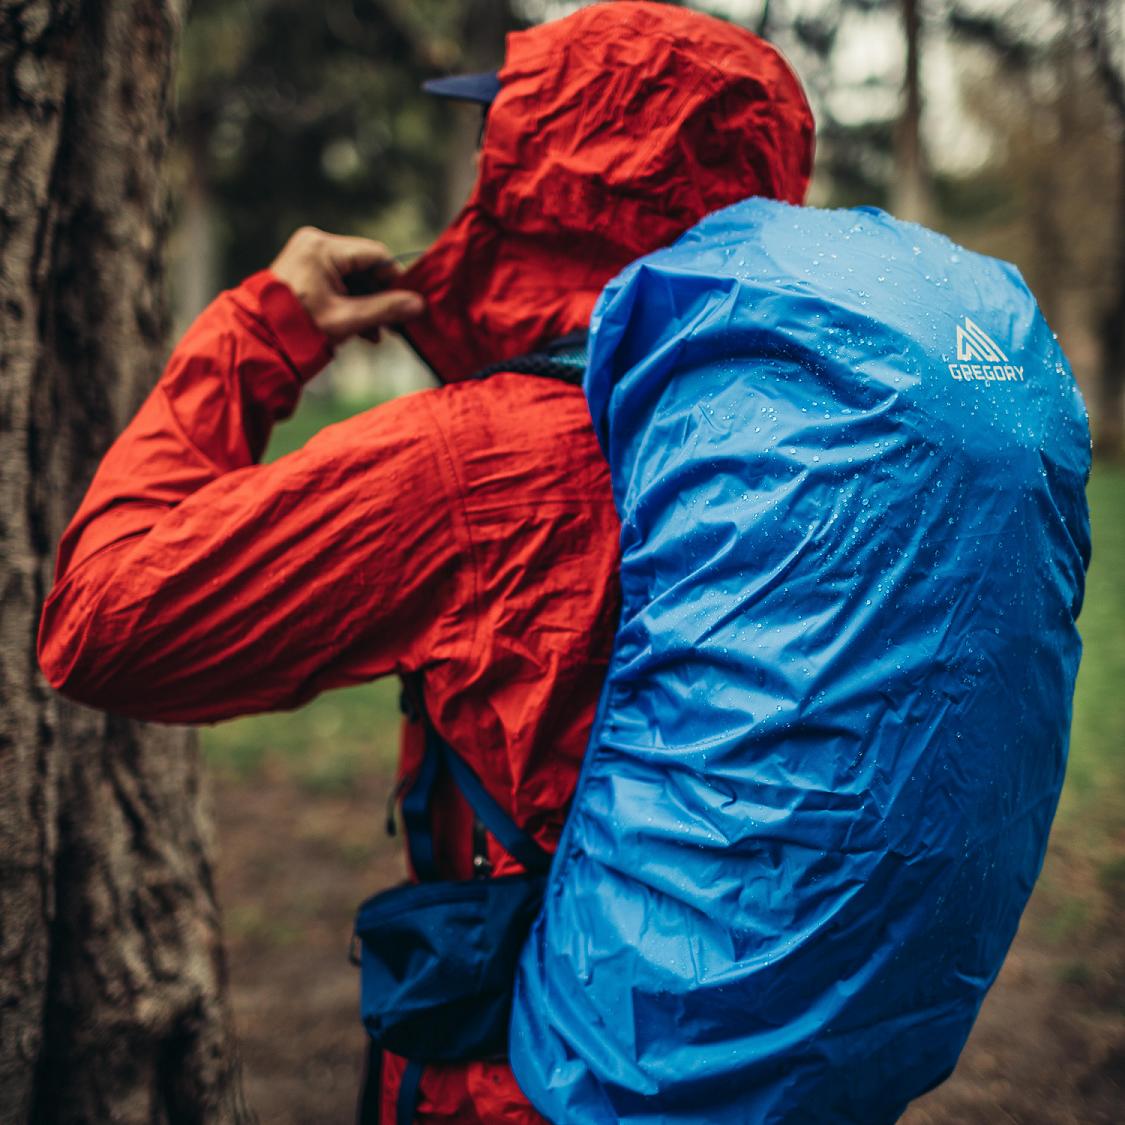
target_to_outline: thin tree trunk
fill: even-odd
[[[1076,55],[1070,45],[1074,38],[1068,12],[1063,11],[1067,26],[1062,47],[1055,57],[1056,94],[1035,117],[1034,130],[1049,130],[1046,135],[1055,159],[1037,158],[1027,173],[1026,218],[1029,254],[1034,270],[1034,289],[1038,303],[1050,324],[1065,323],[1067,298],[1072,290],[1071,242],[1066,229],[1066,217],[1060,199],[1065,191],[1063,172],[1074,155],[1072,149],[1079,131],[1076,112],[1083,92],[1076,75]],[[1020,74],[1019,93],[1029,106],[1035,104],[1033,74]],[[1042,143],[1033,136],[1026,141],[1042,150]]]
[[[1115,121],[1116,203],[1110,236],[1112,249],[1109,292],[1098,321],[1099,360],[1098,411],[1095,439],[1098,455],[1120,459],[1125,432],[1125,14],[1114,0],[1086,0],[1080,5],[1086,41],[1094,62],[1095,72]]]
[[[179,229],[176,236],[179,244],[178,265],[173,287],[176,299],[173,314],[174,331],[177,336],[182,334],[212,299],[221,286],[214,204],[211,187],[208,124],[198,119],[185,129],[181,119],[181,142],[187,153],[188,165],[180,203]]]
[[[1110,174],[1115,200],[1109,229],[1104,233],[1110,250],[1108,269],[1108,292],[1095,310],[1094,329],[1098,351],[1092,422],[1095,452],[1101,457],[1120,459],[1125,435],[1125,64],[1125,13],[1120,0],[1058,0],[1065,20],[1065,38],[1081,45],[1093,66],[1093,73],[1114,119],[1116,137],[1111,156],[1115,166]]]
[[[1114,215],[1112,270],[1109,297],[1101,313],[1098,336],[1099,340],[1099,371],[1097,425],[1095,433],[1096,450],[1101,457],[1121,458],[1125,425],[1125,113],[1121,116],[1116,149],[1117,161],[1116,204]]]
[[[461,71],[476,72],[500,66],[504,57],[506,33],[514,26],[510,0],[464,0],[461,16]],[[479,125],[477,107],[473,105],[471,113],[468,109],[456,110],[462,126],[455,130],[447,159],[446,210],[448,218],[453,218],[467,198],[477,176],[472,156],[476,150]]]
[[[210,841],[195,740],[185,731],[144,726],[66,704],[47,690],[35,664],[35,634],[39,606],[49,586],[54,545],[102,453],[159,372],[166,326],[161,253],[166,214],[162,169],[168,133],[170,82],[179,11],[168,0],[0,0],[0,547],[0,1039],[0,1122],[192,1122],[245,1120],[224,993],[224,963],[209,864]]]
[[[903,105],[896,132],[894,181],[891,194],[891,209],[897,217],[910,221],[925,223],[930,219],[931,205],[927,167],[921,131],[922,101],[920,63],[921,23],[918,0],[902,0],[901,8],[905,45],[905,70],[903,92]]]

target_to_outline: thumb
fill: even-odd
[[[424,309],[425,303],[420,294],[406,290],[389,290],[378,293],[351,297],[341,295],[335,299],[322,325],[325,332],[338,341],[359,333],[365,333],[418,316]]]

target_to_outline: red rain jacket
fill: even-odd
[[[608,477],[579,388],[516,373],[460,383],[474,371],[585,325],[601,286],[630,260],[672,240],[706,213],[754,193],[801,202],[811,166],[812,119],[800,86],[776,50],[729,24],[672,6],[615,2],[509,37],[500,93],[489,114],[477,186],[463,211],[405,279],[428,298],[427,313],[409,326],[410,339],[447,385],[379,407],[322,431],[301,450],[269,465],[257,464],[273,424],[293,412],[302,385],[330,359],[330,348],[288,288],[266,270],[218,297],[186,334],[146,403],[106,456],[59,549],[56,582],[44,608],[40,639],[41,666],[54,687],[87,704],[149,720],[196,723],[300,705],[324,690],[392,674],[424,672],[428,709],[439,731],[471,761],[493,796],[549,850],[555,847],[586,743],[616,624],[617,525]],[[417,1120],[425,1122],[540,1122],[504,1063],[426,1068]],[[437,845],[450,877],[470,877],[471,816],[456,792],[438,794]],[[391,1122],[402,1060],[384,1057],[384,1122]],[[402,772],[409,775],[422,749],[405,739]],[[495,873],[513,871],[514,861],[493,845]]]

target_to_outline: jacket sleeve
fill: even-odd
[[[212,302],[176,348],[158,385],[105,457],[76,516],[61,539],[54,587],[43,609],[39,640],[40,665],[52,685],[79,702],[140,718],[172,722],[207,722],[258,711],[295,707],[327,688],[418,669],[458,644],[473,592],[463,564],[468,537],[456,501],[457,489],[430,393],[408,396],[324,430],[298,451],[269,465],[256,464],[275,421],[292,413],[302,384],[331,358],[327,343],[287,286],[265,270]]]

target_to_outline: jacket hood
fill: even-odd
[[[802,203],[812,169],[813,117],[798,80],[777,49],[741,28],[709,16],[665,4],[620,0],[584,8],[568,17],[508,36],[500,91],[489,112],[475,188],[463,209],[436,242],[406,273],[401,284],[425,295],[428,310],[406,328],[410,341],[443,381],[461,380],[488,364],[528,351],[587,324],[597,296],[606,283],[631,261],[672,241],[706,214],[752,194]]]

